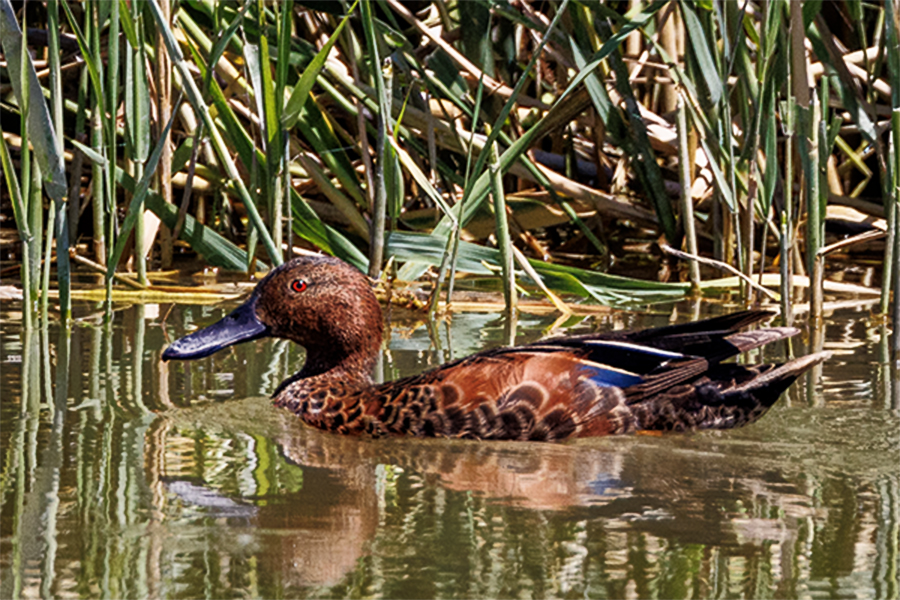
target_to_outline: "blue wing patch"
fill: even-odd
[[[590,374],[588,379],[600,387],[611,387],[624,388],[643,383],[644,379],[638,375],[633,373],[608,366],[594,363],[587,363],[583,366]]]

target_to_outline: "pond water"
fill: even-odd
[[[16,315],[17,303],[4,303],[0,328],[0,451],[3,457],[0,497],[0,597],[207,598],[248,597],[370,597],[897,598],[900,592],[900,427],[895,380],[885,362],[881,332],[866,309],[835,311],[824,327],[824,346],[835,353],[815,381],[799,381],[761,422],[735,431],[593,439],[564,444],[348,439],[311,430],[293,416],[269,405],[268,394],[302,363],[303,351],[289,343],[269,340],[245,344],[193,363],[162,363],[159,355],[169,341],[221,317],[232,307],[152,305],[121,307],[108,327],[85,306],[68,334],[56,327],[25,334]],[[379,371],[384,380],[410,374],[504,341],[507,335],[500,315],[471,313],[430,326],[412,314],[393,315]],[[692,305],[657,306],[643,313],[612,312],[567,323],[570,332],[653,326],[696,318]],[[541,337],[554,318],[522,315],[515,330],[517,344]],[[749,358],[779,360],[786,348],[772,347]],[[796,340],[794,352],[805,353],[804,339]],[[704,315],[726,309],[703,306]]]

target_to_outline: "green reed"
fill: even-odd
[[[3,162],[10,195],[15,198],[13,203],[17,226],[23,245],[23,311],[26,315],[26,326],[33,325],[40,304],[46,322],[49,290],[49,266],[51,262],[52,237],[57,236],[57,260],[60,313],[63,320],[68,319],[71,312],[66,199],[67,194],[61,141],[54,127],[27,45],[26,27],[20,28],[9,0],[3,0],[0,4],[0,37],[7,62],[7,69],[21,116],[20,136],[23,141],[20,154],[20,171],[17,178],[8,155]],[[47,266],[44,277],[39,279],[43,236],[48,239],[44,256]],[[42,192],[46,193],[52,202],[44,229]],[[57,63],[54,80],[58,80],[59,72]]]
[[[886,244],[884,276],[881,305],[883,314],[887,314],[889,289],[893,289],[892,321],[894,325],[892,348],[895,358],[900,352],[900,296],[900,267],[896,264],[900,253],[900,235],[897,230],[900,219],[900,12],[895,4],[888,2],[885,6],[885,48],[891,85],[891,141],[892,153],[888,162],[890,169],[890,188],[884,199],[886,214],[890,216],[889,223],[890,227],[889,236],[890,243]]]
[[[388,193],[386,175],[389,171],[388,161],[391,152],[387,139],[391,134],[391,126],[393,98],[392,87],[393,69],[389,58],[382,64],[379,40],[375,33],[371,1],[362,0],[361,13],[369,59],[368,70],[374,82],[376,96],[378,100],[378,108],[376,144],[376,159],[373,178],[374,185],[371,220],[369,263],[369,277],[379,277],[384,256],[385,219],[387,215]]]
[[[50,1],[46,3],[48,37],[49,79],[33,82],[26,38],[2,37],[12,84],[26,95],[3,111],[19,112],[30,147],[10,150],[4,178],[25,252],[22,260],[27,302],[47,306],[50,266],[57,266],[63,307],[67,306],[69,240],[90,240],[89,253],[111,273],[125,269],[127,255],[144,286],[154,268],[171,264],[172,241],[157,231],[148,211],[212,265],[244,270],[279,264],[297,243],[334,254],[375,275],[389,258],[396,232],[432,232],[422,239],[450,253],[437,279],[456,276],[455,236],[497,230],[486,199],[495,190],[504,193],[511,227],[496,244],[569,267],[568,260],[543,239],[556,228],[587,243],[582,263],[600,265],[609,259],[605,227],[626,223],[660,232],[674,246],[693,228],[701,254],[708,240],[745,274],[779,269],[784,315],[791,311],[792,264],[815,275],[826,205],[834,195],[857,200],[878,170],[866,162],[867,143],[893,179],[895,159],[875,125],[879,97],[866,86],[897,75],[894,6],[793,4],[774,0],[755,13],[747,3],[647,2],[627,11],[600,3],[561,2],[517,12],[499,4],[478,4],[465,14],[459,1],[438,1],[434,11],[414,14],[395,0],[312,12],[298,3],[227,2],[130,4]],[[840,12],[854,24],[863,47],[873,26],[883,33],[885,53],[865,47],[865,62],[849,64],[834,48],[852,43],[831,33],[824,11]],[[684,99],[686,147],[679,154],[673,115],[665,112],[673,92]],[[522,225],[537,203],[523,201],[509,192],[541,193],[545,206],[564,215]],[[60,77],[72,64],[59,43],[73,35],[78,44],[81,78]],[[540,145],[568,161],[569,169],[552,171],[529,154]],[[419,278],[432,262],[412,258],[399,267],[400,279]],[[581,182],[572,167],[576,158],[597,166],[597,181]],[[4,0],[4,33],[26,23]],[[33,117],[42,113],[58,144],[45,145]],[[679,183],[679,165],[690,167],[696,198]],[[802,213],[795,193],[794,162],[803,167]],[[820,119],[810,112],[811,78],[817,80]],[[63,182],[68,172],[69,191],[52,192],[44,181]],[[41,204],[42,187],[54,204],[50,213]],[[484,82],[484,102],[476,103],[476,81]],[[850,121],[837,129],[834,114],[849,114]],[[462,28],[459,40],[434,33]],[[178,73],[169,92],[164,79],[170,69]],[[94,216],[77,227],[83,206]],[[896,197],[892,180],[886,180],[885,197]],[[63,171],[62,149],[75,150]],[[179,201],[170,190],[173,184],[186,190]],[[818,285],[813,285],[814,305],[824,298]],[[833,189],[835,164],[843,191]],[[489,158],[495,146],[500,156],[493,169]],[[383,59],[392,61],[386,80]],[[884,267],[890,282],[892,258]],[[257,244],[266,254],[256,261]],[[855,64],[868,71],[862,80]]]

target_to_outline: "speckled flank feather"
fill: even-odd
[[[490,440],[558,441],[571,438],[629,433],[644,430],[671,431],[736,427],[757,420],[804,370],[827,358],[827,352],[811,355],[780,365],[743,366],[721,362],[741,353],[796,334],[794,328],[771,328],[742,332],[738,331],[771,315],[764,311],[746,311],[698,322],[634,332],[617,332],[552,338],[521,347],[488,350],[413,377],[374,386],[369,375],[381,344],[382,313],[364,276],[345,264],[331,258],[300,258],[281,267],[263,281],[240,315],[253,310],[266,334],[294,340],[307,348],[307,361],[300,373],[283,383],[275,393],[275,403],[292,411],[313,427],[342,434],[381,436],[451,437]],[[202,331],[196,340],[185,339],[185,347],[203,347]],[[180,358],[178,341],[167,358]]]

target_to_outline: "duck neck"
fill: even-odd
[[[345,393],[350,393],[371,386],[373,382],[371,375],[377,358],[378,348],[373,346],[366,350],[344,351],[337,343],[320,346],[311,344],[306,347],[306,362],[300,371],[280,384],[272,396],[279,405],[291,406],[298,396],[317,388],[338,389]],[[336,399],[328,397],[329,402]]]
[[[362,352],[345,353],[331,349],[327,352],[320,349],[307,348],[307,358],[303,367],[294,379],[329,379],[340,378],[351,382],[358,381],[363,384],[370,384],[372,380],[371,375],[377,357],[377,353]]]

